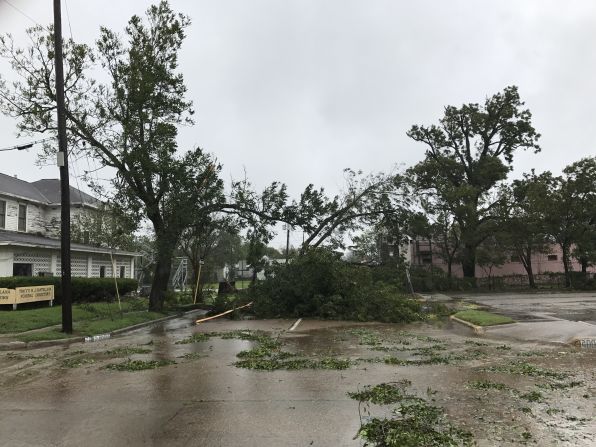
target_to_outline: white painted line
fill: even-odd
[[[289,331],[291,331],[295,330],[300,323],[301,323],[302,319],[303,318],[299,318],[290,328]]]

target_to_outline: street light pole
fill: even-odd
[[[70,233],[70,194],[67,152],[66,123],[64,86],[61,16],[61,7],[60,0],[53,0],[54,16],[54,34],[55,68],[56,77],[55,81],[57,109],[58,139],[58,154],[57,161],[60,171],[61,199],[61,285],[62,307],[62,331],[66,333],[72,333],[73,328],[72,321],[71,276]]]

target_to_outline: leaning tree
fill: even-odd
[[[182,74],[178,70],[178,55],[190,20],[185,15],[174,13],[166,1],[147,9],[145,20],[136,15],[131,18],[122,35],[102,27],[94,48],[68,40],[64,41],[65,86],[67,127],[70,149],[99,159],[102,165],[115,169],[112,203],[117,205],[138,222],[148,218],[155,232],[157,253],[150,302],[150,309],[158,310],[162,307],[170,274],[172,254],[181,232],[199,215],[219,209],[224,201],[223,184],[219,176],[221,168],[212,156],[198,148],[178,155],[177,130],[179,125],[192,123],[193,106],[186,98],[186,88]],[[10,34],[0,36],[0,56],[8,59],[18,79],[10,83],[0,77],[0,110],[18,120],[19,131],[23,134],[40,133],[56,133],[55,108],[53,30],[38,26],[28,30],[29,48],[17,48]],[[48,145],[45,149],[47,155],[52,154],[55,148]]]

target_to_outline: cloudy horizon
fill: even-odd
[[[521,98],[533,114],[533,125],[541,135],[541,154],[516,152],[514,177],[530,170],[560,172],[565,165],[596,153],[596,131],[592,125],[596,85],[591,77],[596,68],[596,4],[586,0],[562,4],[556,1],[497,2],[464,0],[444,2],[348,1],[310,1],[233,0],[217,2],[170,1],[174,10],[188,14],[192,21],[181,55],[180,66],[197,112],[195,126],[180,129],[180,150],[197,145],[212,153],[223,163],[225,180],[246,175],[260,188],[275,180],[285,182],[294,197],[310,182],[333,193],[343,186],[342,168],[361,169],[366,172],[388,171],[395,165],[410,166],[424,158],[424,146],[409,139],[405,132],[414,124],[436,124],[445,106],[479,102],[511,85],[518,85]],[[151,1],[120,1],[117,10],[105,7],[105,3],[71,0],[63,4],[63,34],[91,45],[97,36],[100,24],[121,33],[132,13],[142,15]],[[23,45],[24,29],[36,23],[49,24],[52,20],[51,1],[0,0],[0,32],[10,32]],[[2,152],[2,172],[28,180],[58,176],[57,167],[22,169],[35,161],[34,149],[27,152]],[[0,149],[36,138],[16,138],[15,120],[0,116]],[[3,60],[0,67],[3,76],[10,69]],[[75,167],[73,175],[82,173],[84,166]]]

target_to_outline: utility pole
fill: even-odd
[[[290,225],[288,224],[285,225],[287,231],[287,235],[286,252],[286,258],[285,263],[287,264],[289,261],[289,249],[290,231]]]
[[[54,16],[54,34],[55,68],[56,77],[55,81],[57,109],[58,141],[59,150],[57,156],[57,161],[60,171],[61,199],[61,279],[62,311],[62,331],[69,334],[73,332],[72,315],[71,281],[70,224],[70,194],[67,152],[66,123],[65,107],[63,61],[62,43],[61,10],[60,0],[53,0]]]

